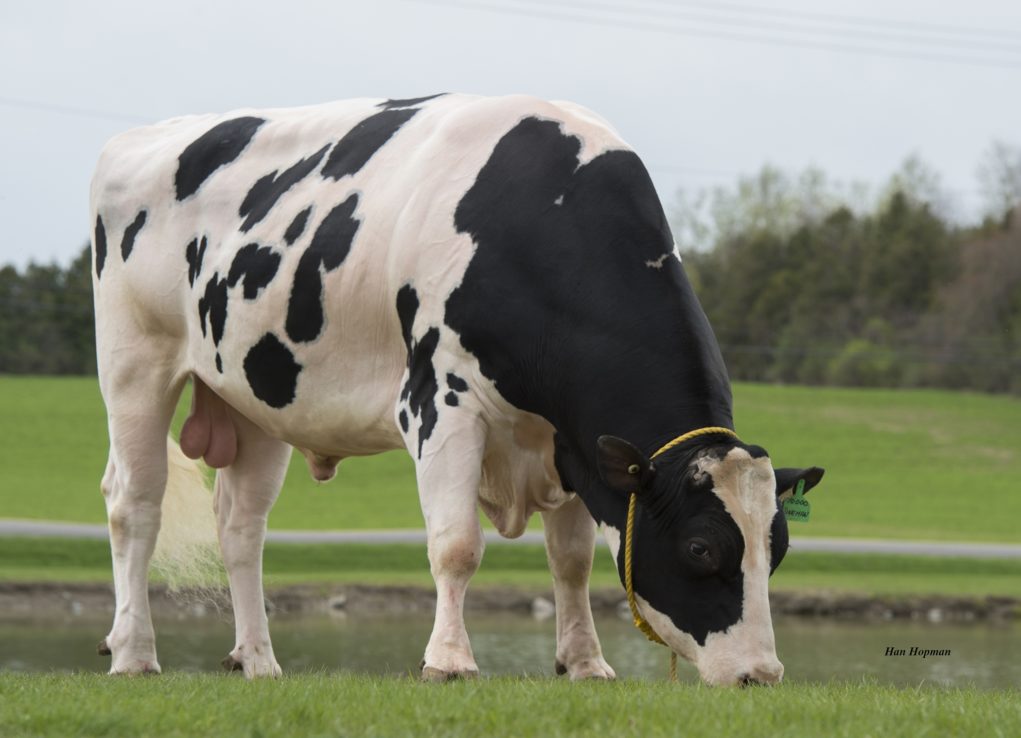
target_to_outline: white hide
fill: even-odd
[[[433,361],[438,378],[452,371],[469,384],[455,409],[436,398],[438,422],[416,465],[440,604],[425,664],[441,675],[475,670],[462,616],[464,590],[483,550],[474,509],[478,500],[503,535],[519,536],[533,511],[553,511],[574,497],[562,491],[553,463],[552,429],[545,421],[507,405],[443,320],[444,303],[460,282],[476,247],[468,236],[455,232],[452,214],[501,137],[527,116],[559,121],[564,132],[581,138],[581,163],[626,144],[595,115],[575,105],[549,103],[522,96],[495,98],[448,95],[429,100],[355,173],[333,181],[314,172],[293,185],[249,232],[240,233],[239,207],[254,182],[339,140],[360,121],[379,111],[380,100],[352,100],[311,107],[183,117],[122,133],[104,147],[91,186],[91,219],[103,218],[108,249],[101,277],[94,277],[99,375],[111,427],[110,502],[118,612],[110,637],[115,671],[158,669],[144,584],[166,475],[151,467],[165,462],[162,446],[177,398],[189,376],[197,378],[228,406],[239,430],[239,466],[221,471],[217,485],[219,530],[234,599],[239,639],[230,657],[250,676],[278,674],[261,602],[261,551],[266,515],[275,496],[266,482],[282,474],[281,441],[303,450],[317,478],[329,478],[338,459],[402,448],[418,453],[417,422],[403,435],[398,424],[407,356],[393,298],[409,282],[421,300],[412,332],[417,339],[431,326],[441,333]],[[283,328],[295,269],[323,216],[356,192],[359,229],[342,267],[322,273],[325,325],[314,342],[293,343]],[[271,247],[282,259],[276,275],[254,300],[243,299],[241,285],[230,289],[225,329],[218,347],[200,328],[197,303],[214,272],[224,278],[238,249],[252,242]],[[238,158],[214,171],[191,197],[177,201],[173,182],[181,151],[216,124],[247,114],[267,119]],[[294,401],[278,410],[255,398],[242,369],[246,353],[267,331],[284,341],[301,367]],[[189,283],[185,245],[202,236],[209,242],[195,285]],[[612,675],[584,637],[577,675]],[[126,228],[143,208],[148,215],[126,262],[118,248]],[[282,235],[296,215],[311,205],[308,226],[293,246],[285,246]],[[266,446],[264,458],[242,457],[244,444]],[[217,351],[222,359],[223,374],[214,367]],[[148,458],[156,437],[162,448]],[[564,595],[568,610],[579,598]]]

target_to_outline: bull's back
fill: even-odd
[[[271,432],[297,445],[330,452],[361,453],[401,445],[393,416],[408,353],[396,304],[398,293],[409,285],[415,287],[420,325],[442,324],[446,300],[461,280],[474,251],[470,235],[458,232],[453,214],[501,136],[527,114],[563,119],[588,133],[583,140],[593,153],[618,143],[613,133],[577,113],[527,98],[488,99],[449,95],[405,101],[354,100],[316,107],[181,118],[123,134],[106,146],[94,177],[92,195],[98,340],[101,365],[140,333],[178,363],[181,376],[192,372],[233,406]]]

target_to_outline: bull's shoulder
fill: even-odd
[[[455,96],[446,107],[437,109],[437,113],[445,118],[443,122],[448,130],[459,140],[472,139],[488,142],[494,136],[501,137],[524,120],[530,118],[556,123],[565,135],[577,137],[582,143],[581,159],[586,160],[606,151],[630,148],[614,127],[604,118],[578,103],[560,100],[551,101],[528,95],[514,94],[512,95],[483,97],[463,95]]]

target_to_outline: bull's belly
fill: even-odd
[[[344,382],[342,377],[335,377],[335,382],[319,384],[315,390],[303,392],[283,411],[275,410],[258,401],[254,401],[247,387],[213,380],[209,387],[228,405],[270,435],[300,449],[324,456],[344,457],[373,454],[405,446],[394,419],[399,379],[392,382],[379,381],[368,383]],[[308,371],[309,376],[317,373],[314,368]]]
[[[270,435],[295,447],[307,458],[310,476],[322,482],[333,478],[337,464],[346,457],[370,455],[404,447],[404,442],[393,416],[399,394],[400,374],[394,380],[356,381],[354,376],[334,376],[335,383],[319,382],[317,391],[303,393],[283,412],[270,412],[262,402],[253,402],[245,387],[218,376],[206,377],[195,370],[194,402],[181,436],[181,445],[190,456],[204,455],[204,449],[223,448],[225,444],[206,441],[197,449],[190,440],[195,432],[233,436],[235,432],[225,406],[249,420]],[[574,496],[563,490],[553,460],[553,428],[542,419],[528,413],[512,411],[488,418],[486,443],[478,496],[478,505],[503,537],[515,538],[523,534],[533,513],[555,509]],[[208,463],[216,467],[230,464],[233,458],[205,456]]]

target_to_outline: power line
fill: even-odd
[[[1011,69],[1021,68],[1021,59],[942,54],[917,50],[900,50],[882,47],[832,43],[792,38],[782,38],[775,36],[701,28],[687,28],[658,22],[609,18],[547,9],[549,5],[542,8],[532,8],[487,2],[469,2],[465,0],[403,0],[415,4],[453,7],[476,11],[614,27],[673,35],[700,38],[714,38],[772,46],[805,48],[833,52],[840,52],[919,61],[933,61],[956,64]]]
[[[138,115],[88,108],[84,108],[48,102],[4,97],[0,97],[0,106],[4,107],[55,113],[61,114],[112,120],[135,123],[145,123],[152,122],[155,118],[143,117]]]
[[[1021,35],[1011,41],[998,41],[950,34],[941,31],[942,38],[931,36],[932,32],[914,30],[904,31],[891,30],[878,23],[873,28],[853,28],[838,20],[807,20],[798,16],[791,20],[778,20],[773,11],[760,9],[757,14],[766,17],[744,17],[722,7],[707,6],[702,3],[681,3],[676,6],[665,6],[660,10],[637,10],[633,7],[623,7],[617,4],[595,1],[557,0],[551,3],[542,3],[541,8],[564,8],[632,16],[644,16],[648,19],[685,19],[704,24],[760,30],[772,29],[786,33],[831,36],[848,39],[937,47],[956,46],[965,49],[987,51],[992,48],[1011,53],[1021,53]],[[514,5],[537,5],[536,0],[521,0]]]
[[[764,6],[753,6],[727,2],[700,2],[696,0],[633,0],[640,4],[671,8],[682,7],[694,7],[715,10],[727,10],[746,14],[790,17],[834,24],[838,23],[886,28],[891,27],[902,28],[910,32],[919,33],[999,37],[1021,42],[1021,30],[1011,30],[964,26],[918,21],[906,21],[899,19],[825,13]]]

